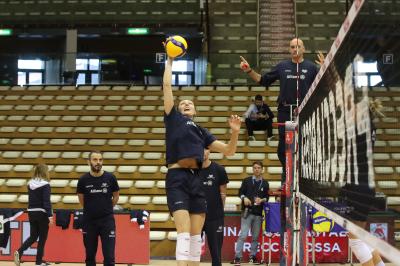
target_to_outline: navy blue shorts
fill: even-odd
[[[178,210],[187,210],[191,213],[206,213],[207,207],[205,195],[204,190],[199,173],[199,169],[173,168],[174,169],[169,169],[166,178],[166,189],[168,208],[171,213]]]

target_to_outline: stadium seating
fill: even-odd
[[[50,23],[68,24],[73,23],[85,23],[89,24],[113,22],[114,23],[124,23],[128,21],[133,21],[140,24],[171,24],[171,20],[176,25],[185,25],[190,24],[195,25],[198,23],[200,15],[200,6],[197,0],[87,0],[83,1],[73,0],[15,0],[13,1],[0,1],[0,8],[1,12],[0,21],[15,25],[19,25],[33,22],[41,24]],[[54,86],[47,90],[55,90]],[[91,86],[87,86],[87,88],[82,88],[89,90]]]

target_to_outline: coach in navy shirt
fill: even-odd
[[[200,261],[201,247],[201,233],[205,219],[205,215],[207,208],[203,185],[199,176],[199,170],[202,166],[205,148],[228,155],[233,155],[236,150],[237,142],[241,124],[240,117],[236,115],[232,115],[228,121],[231,131],[230,141],[226,144],[217,140],[209,131],[195,123],[193,119],[196,113],[194,103],[190,100],[182,100],[175,108],[172,90],[172,68],[173,58],[168,58],[165,68],[163,80],[164,110],[165,111],[164,120],[166,131],[166,162],[168,166],[168,172],[166,178],[166,190],[168,207],[174,218],[175,225],[177,230],[176,253],[177,265],[199,265]]]
[[[226,196],[227,183],[229,182],[227,174],[224,167],[215,162],[213,162],[209,159],[210,151],[205,149],[204,154],[204,159],[203,166],[200,172],[200,174],[205,192],[207,203],[207,211],[206,218],[203,230],[207,236],[207,240],[212,260],[212,266],[221,266],[221,251],[223,243],[224,231],[224,207]]]
[[[297,106],[297,98],[299,98],[299,104],[302,102],[318,72],[317,66],[312,62],[304,58],[305,48],[302,39],[295,38],[290,41],[289,51],[291,55],[291,59],[282,61],[275,66],[271,71],[266,73],[262,76],[252,69],[247,61],[242,56],[241,59],[240,68],[246,73],[255,81],[264,86],[269,86],[278,79],[280,83],[280,92],[277,100],[278,106],[278,122],[283,123],[291,119],[291,115],[290,110],[292,105],[292,110],[295,110]],[[279,126],[279,142],[277,151],[279,159],[283,168],[283,177],[284,179],[285,165],[285,130],[284,126]],[[323,55],[318,53],[318,59],[317,64],[322,64],[323,60]],[[299,83],[299,95],[297,95],[297,79]],[[297,69],[297,64],[299,65],[298,70]]]
[[[251,68],[248,62],[242,57],[241,58],[240,68],[246,73],[255,81],[264,86],[269,86],[278,79],[280,83],[280,92],[277,100],[278,106],[278,122],[281,123],[291,120],[291,110],[297,110],[297,98],[299,104],[301,103],[308,91],[318,72],[317,66],[309,60],[304,59],[305,46],[302,40],[298,38],[295,38],[290,41],[289,51],[291,55],[291,59],[285,60],[277,64],[270,72],[266,73],[262,76]],[[286,163],[285,162],[285,126],[279,126],[279,141],[277,151],[278,157],[282,166],[282,183],[284,183],[286,179],[285,172]],[[281,196],[281,216],[284,217],[285,197]],[[317,64],[321,65],[324,59],[323,55],[319,52]],[[281,225],[281,231],[286,226],[283,219]],[[281,238],[281,245],[283,245],[283,238]],[[297,92],[297,81],[299,91]],[[283,256],[281,252],[281,257]]]
[[[113,212],[113,206],[118,202],[119,194],[119,188],[116,177],[111,173],[102,170],[103,159],[100,151],[93,151],[89,153],[88,160],[90,167],[90,172],[86,173],[80,177],[77,187],[77,191],[80,204],[83,205],[83,227],[82,229],[84,245],[86,250],[86,259],[85,261],[87,266],[96,266],[96,255],[99,235],[101,239],[105,266],[111,266],[115,265],[115,222]]]

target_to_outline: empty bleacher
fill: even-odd
[[[13,0],[11,1],[0,1],[0,21],[9,25],[34,24],[53,24],[57,23],[65,25],[72,24],[122,23],[132,24],[133,23],[148,25],[160,23],[167,23],[184,26],[188,24],[194,25],[200,21],[200,3],[196,0]]]
[[[45,162],[51,169],[52,201],[54,208],[80,208],[75,191],[78,178],[90,169],[85,162],[89,150],[98,149],[104,151],[104,169],[115,173],[119,181],[121,197],[119,203],[123,208],[144,209],[151,211],[152,255],[170,255],[170,247],[169,243],[174,240],[174,226],[166,204],[165,188],[164,133],[161,86],[105,86],[58,86],[0,87],[0,207],[25,207],[27,200],[26,184],[31,176],[34,164]],[[189,87],[173,87],[177,99],[187,98],[193,99],[197,107],[198,115],[195,120],[212,131],[219,139],[227,141],[229,137],[227,119],[230,114],[242,114],[246,109],[253,96],[259,93],[264,95],[268,104],[276,111],[276,99],[279,89],[273,86],[267,92],[264,87],[252,86],[193,86]],[[382,99],[386,118],[377,119],[378,139],[375,149],[374,160],[377,184],[377,190],[385,193],[388,197],[388,206],[399,209],[400,205],[400,195],[399,182],[400,171],[399,108],[400,90],[395,88],[388,89],[372,88],[369,95]],[[257,141],[248,142],[246,133],[243,125],[236,155],[228,157],[217,154],[211,154],[212,159],[225,166],[231,181],[228,186],[228,206],[235,211],[240,201],[236,194],[241,180],[252,171],[250,165],[255,160],[262,160],[266,166],[265,176],[273,188],[279,188],[281,168],[276,153],[277,140],[266,145],[264,133],[256,130]]]

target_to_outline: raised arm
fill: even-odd
[[[227,156],[229,156],[234,155],[236,151],[238,138],[240,131],[241,124],[241,120],[239,116],[235,115],[232,115],[229,120],[229,124],[232,132],[231,131],[231,136],[229,141],[227,144],[222,142],[218,140],[214,141],[209,147],[210,150],[222,153]]]
[[[259,83],[261,80],[261,75],[252,69],[249,64],[244,57],[240,56],[241,61],[240,63],[240,67],[242,70],[244,72],[250,76],[255,82]]]
[[[172,90],[172,65],[173,59],[168,57],[167,64],[166,62],[163,78],[163,86],[164,106],[164,110],[167,115],[170,113],[174,105],[174,102]]]

